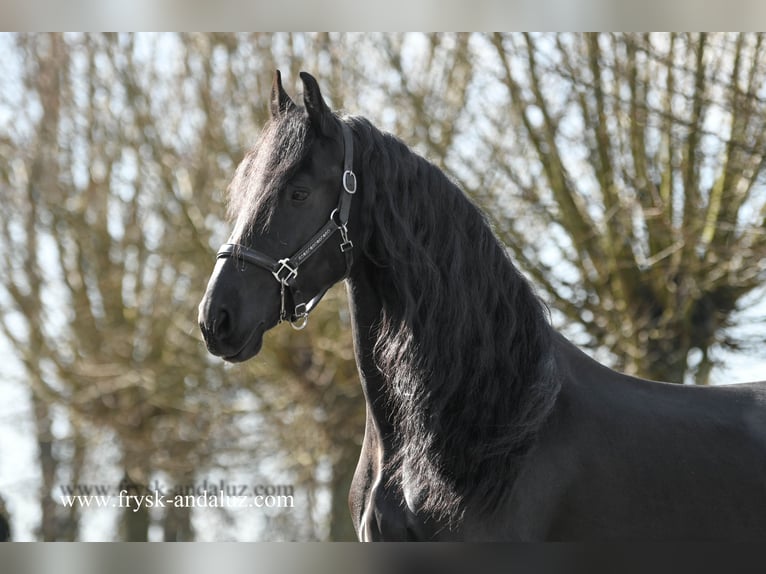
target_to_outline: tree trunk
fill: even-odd
[[[53,454],[53,436],[51,428],[50,412],[46,402],[33,395],[32,399],[35,418],[38,449],[39,453],[38,458],[41,474],[40,500],[41,518],[38,534],[38,539],[42,541],[56,541],[58,537],[58,525],[57,506],[54,496],[56,472],[58,463]]]
[[[150,518],[148,510],[146,506],[141,506],[137,511],[135,505],[131,508],[123,509],[122,523],[123,541],[132,542],[144,542],[148,541],[148,531],[150,524]]]
[[[195,537],[191,517],[191,508],[167,506],[163,522],[163,540],[167,542],[185,542],[194,541]]]
[[[122,541],[132,542],[136,541],[141,542],[148,541],[148,532],[151,522],[148,505],[144,503],[139,505],[133,498],[126,508],[122,508],[121,526],[122,536]],[[124,459],[125,475],[120,485],[120,490],[126,489],[128,496],[150,496],[148,485],[149,474],[139,453],[130,452],[127,445]]]

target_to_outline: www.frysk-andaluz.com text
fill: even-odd
[[[109,485],[87,484],[61,485],[60,503],[65,506],[127,508],[137,511],[142,508],[162,508],[166,507],[209,508],[231,507],[248,508],[294,508],[294,488],[290,485],[253,485],[210,482],[206,481],[192,485],[180,485],[169,489],[156,482],[149,487],[122,482],[117,488]]]

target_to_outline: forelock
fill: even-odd
[[[229,198],[228,217],[235,222],[234,236],[240,240],[253,231],[258,231],[267,228],[277,203],[278,192],[307,156],[313,140],[307,116],[301,108],[293,110],[278,118],[270,120],[264,127],[255,145],[247,154],[238,167],[228,189]]]

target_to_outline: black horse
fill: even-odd
[[[761,539],[766,538],[766,387],[765,383],[705,388],[650,382],[614,372],[588,357],[550,327],[546,309],[511,261],[482,214],[440,170],[362,117],[340,117],[329,110],[314,78],[303,72],[304,106],[296,105],[283,89],[278,71],[271,93],[271,117],[254,149],[242,161],[230,186],[231,214],[237,221],[229,243],[223,246],[200,308],[200,326],[210,352],[230,361],[245,361],[259,352],[264,332],[285,319],[300,329],[328,287],[345,278],[350,301],[356,358],[367,404],[366,433],[350,496],[350,509],[361,540]]]

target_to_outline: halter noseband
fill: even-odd
[[[353,137],[350,129],[346,124],[342,124],[344,144],[344,171],[342,177],[342,185],[338,205],[331,213],[328,222],[321,228],[291,257],[278,260],[260,251],[236,243],[225,243],[218,251],[217,258],[235,257],[269,271],[280,284],[281,302],[279,323],[288,319],[293,329],[300,330],[306,326],[309,313],[318,301],[318,296],[308,302],[304,302],[296,281],[300,265],[316,252],[337,230],[341,233],[340,251],[345,255],[346,277],[349,273],[353,262],[352,248],[354,244],[349,240],[347,226],[352,197],[357,191],[357,180],[353,168]],[[289,315],[285,307],[285,292],[289,289],[295,308]]]

